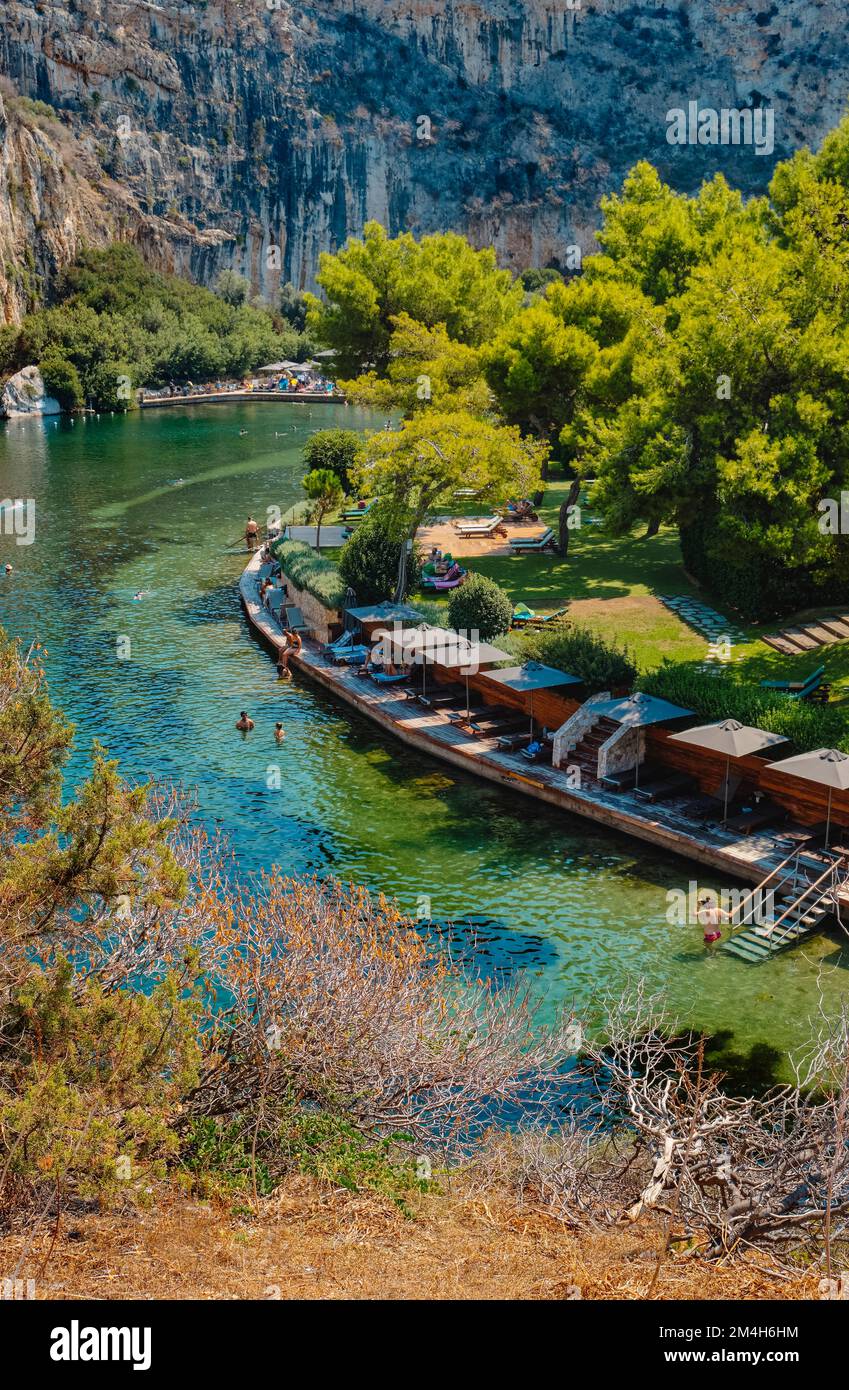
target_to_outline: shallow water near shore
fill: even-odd
[[[384,419],[342,406],[273,403],[179,408],[76,421],[21,421],[0,426],[0,498],[36,499],[35,544],[26,547],[0,534],[0,564],[13,563],[13,575],[0,578],[0,624],[24,641],[44,640],[51,694],[78,726],[70,779],[83,775],[92,738],[103,742],[128,776],[170,779],[196,789],[202,816],[226,830],[244,873],[278,865],[286,873],[332,874],[386,893],[412,914],[453,923],[449,937],[458,951],[473,941],[477,969],[490,976],[527,971],[551,1010],[641,976],[664,991],[680,1020],[723,1036],[737,1074],[764,1080],[807,1035],[820,990],[834,1004],[849,981],[843,936],[824,936],[761,967],[703,951],[700,928],[669,925],[667,893],[690,883],[732,889],[691,864],[465,775],[402,746],[301,677],[279,684],[273,663],[247,630],[235,587],[245,556],[228,554],[250,511],[262,521],[267,505],[287,508],[300,498],[301,448],[309,431],[332,426],[381,428]],[[258,726],[247,738],[233,728],[240,709],[248,709]],[[287,730],[282,747],[272,737],[278,718]]]

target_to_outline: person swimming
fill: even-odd
[[[240,717],[235,726],[237,730],[245,732],[251,731],[255,728],[255,724],[245,711],[241,711]]]
[[[283,725],[280,721],[275,724],[275,740],[279,743],[285,740],[285,730]]]
[[[135,593],[133,597],[133,601],[140,601],[150,594],[151,591],[145,590],[140,590]]]

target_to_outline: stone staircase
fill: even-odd
[[[599,717],[591,727],[586,731],[573,749],[569,752],[567,762],[570,767],[576,766],[580,769],[582,780],[589,778],[597,781],[599,748],[621,727],[617,722],[606,717]]]

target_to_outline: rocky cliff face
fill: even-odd
[[[849,38],[836,0],[468,0],[4,0],[0,57],[6,100],[0,157],[0,294],[6,319],[14,318],[80,244],[120,236],[137,241],[154,262],[208,282],[226,265],[249,275],[257,291],[270,295],[280,280],[312,284],[320,250],[337,248],[369,218],[417,233],[453,227],[495,248],[511,267],[564,263],[567,245],[591,249],[600,196],[616,186],[636,158],[649,157],[677,187],[691,189],[718,168],[749,191],[763,188],[775,161],[802,143],[816,143],[842,114],[849,84]],[[717,110],[761,103],[775,109],[775,151],[667,143],[666,112],[694,101]]]

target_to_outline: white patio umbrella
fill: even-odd
[[[831,818],[832,800],[834,790],[844,791],[849,790],[849,755],[835,749],[823,748],[776,762],[772,766],[772,770],[801,778],[828,787],[828,806],[825,839],[825,848],[828,849]]]
[[[731,758],[749,755],[787,741],[783,736],[744,725],[733,718],[716,723],[700,726],[671,735],[669,741],[677,741],[721,753],[726,755],[726,772],[724,782],[724,801],[723,824],[728,819],[730,764]]]

